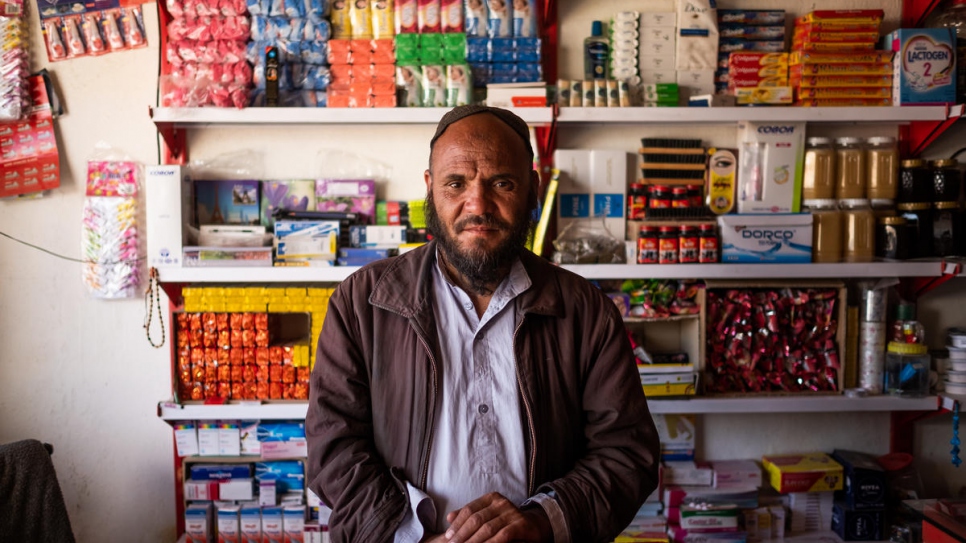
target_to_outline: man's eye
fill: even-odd
[[[495,183],[495,187],[501,189],[512,189],[513,185],[513,183],[509,181],[499,181]]]

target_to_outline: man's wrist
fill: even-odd
[[[539,533],[540,541],[550,542],[554,542],[553,530],[550,520],[546,512],[542,506],[535,502],[530,502],[521,509],[521,513],[525,516],[532,525],[536,527]]]

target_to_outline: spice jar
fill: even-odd
[[[806,200],[813,199],[827,199],[835,197],[836,175],[836,167],[835,154],[831,138],[817,137],[807,138],[806,146],[802,192],[802,198]]]
[[[714,263],[718,262],[719,256],[719,246],[716,226],[713,224],[702,224],[700,227],[699,254],[699,263]]]
[[[867,140],[868,147],[867,166],[867,191],[869,199],[896,199],[898,184],[899,154],[895,138],[891,137],[872,137]]]
[[[637,264],[657,264],[659,261],[659,230],[657,226],[640,226],[638,242],[638,249]]]
[[[627,220],[641,220],[645,218],[647,205],[647,193],[646,186],[642,183],[630,183],[627,199]]]
[[[843,261],[848,262],[869,262],[873,259],[875,248],[875,219],[868,201],[864,199],[845,199],[839,201],[842,215],[843,227]]]
[[[919,203],[904,203],[896,205],[899,212],[906,219],[911,241],[910,258],[921,258],[933,256],[933,241],[932,211],[929,203],[917,202]]]
[[[842,216],[834,199],[813,199],[803,201],[805,210],[811,213],[813,218],[812,255],[812,261],[821,263],[838,262],[842,260]]]
[[[687,185],[685,186],[690,203],[690,207],[700,208],[704,205],[703,186],[701,185]]]
[[[916,203],[932,201],[932,172],[927,168],[924,160],[918,159],[908,159],[901,162],[897,203]]]
[[[910,240],[907,220],[903,217],[896,216],[878,217],[875,237],[876,241],[876,257],[891,260],[904,260],[909,258]]]
[[[836,199],[862,199],[866,197],[867,156],[861,138],[851,137],[845,137],[836,139]]]
[[[694,225],[681,225],[679,233],[679,263],[698,263],[700,255],[700,239],[698,227]]]
[[[686,208],[690,207],[690,201],[686,187],[674,187],[671,192],[671,208]]]
[[[673,264],[678,262],[679,252],[679,245],[678,228],[673,226],[660,226],[659,243],[659,264]]]
[[[946,159],[931,162],[933,185],[933,201],[938,202],[955,201],[959,200],[961,181],[961,174],[958,168],[958,162],[954,159]]]
[[[652,209],[664,209],[671,208],[671,187],[664,185],[651,185],[649,191],[648,207]]]
[[[933,256],[940,257],[959,255],[962,235],[961,230],[962,213],[957,202],[952,201],[936,202],[933,207],[932,239],[933,243]]]

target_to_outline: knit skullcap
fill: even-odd
[[[529,156],[533,156],[533,150],[531,145],[528,125],[519,116],[508,110],[500,108],[474,104],[454,107],[442,117],[430,144],[431,151],[436,142],[450,125],[473,115],[484,113],[490,113],[512,129],[523,141]]]

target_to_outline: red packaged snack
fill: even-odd
[[[243,337],[243,330],[234,328],[230,332],[230,343],[232,348],[240,348],[244,346]]]
[[[243,396],[237,399],[242,399],[251,400],[256,398],[257,385],[252,382],[246,382],[243,386]]]
[[[190,366],[187,368],[179,369],[177,373],[178,377],[178,382],[180,387],[184,387],[189,384],[193,381],[192,376],[192,372]]]
[[[255,348],[243,348],[243,363],[247,365],[251,364],[252,365],[256,364]]]
[[[231,369],[230,380],[235,383],[240,383],[245,381],[244,376],[244,371],[247,366],[242,365],[240,366],[230,366]]]
[[[216,366],[217,370],[217,380],[223,382],[232,382],[232,369],[237,367],[235,366]]]
[[[243,313],[229,313],[230,325],[230,329],[236,330],[240,330],[244,327],[242,326],[243,318]]]
[[[205,366],[204,383],[211,383],[219,381],[217,367],[213,366]]]
[[[255,330],[255,346],[261,348],[268,348],[269,344],[269,334],[267,330]]]
[[[190,331],[186,329],[178,329],[176,336],[176,345],[178,348],[187,347],[190,345]]]
[[[205,329],[203,332],[203,343],[204,347],[209,348],[214,348],[217,344],[218,332],[214,329]]]
[[[281,381],[288,384],[296,382],[296,369],[292,366],[284,365],[281,366],[282,370]]]
[[[291,384],[287,384],[283,385],[282,392],[282,399],[295,399],[295,383]]]
[[[270,382],[269,385],[269,399],[282,399],[282,390],[283,384],[279,382]]]
[[[266,347],[258,347],[255,351],[255,363],[258,365],[269,365],[269,355],[270,349]]]
[[[270,395],[269,384],[268,382],[260,382],[256,384],[255,399],[269,399]]]
[[[244,399],[245,393],[245,384],[241,382],[233,382],[231,385],[231,397],[234,399]]]
[[[204,348],[193,348],[190,352],[190,359],[192,364],[200,365],[204,365]]]
[[[74,58],[87,55],[87,52],[81,34],[81,20],[79,15],[66,16],[62,20],[62,33],[67,50],[67,58]]]
[[[278,346],[273,346],[269,348],[269,358],[271,364],[281,364],[283,361],[283,352],[282,347]]]
[[[190,328],[190,313],[177,313],[176,318],[177,326],[179,330],[186,330]]]
[[[255,381],[261,383],[266,383],[270,381],[270,377],[269,366],[255,366],[256,369],[255,374]]]
[[[273,365],[269,365],[269,382],[281,382],[282,380],[283,368],[286,366]]]
[[[202,319],[200,313],[189,313],[188,316],[189,329],[194,330],[200,330],[202,327]]]
[[[243,350],[240,348],[231,348],[230,351],[230,365],[243,365]]]
[[[252,383],[257,381],[258,366],[250,365],[243,366],[242,381]]]
[[[177,357],[176,367],[179,371],[183,370],[187,370],[191,368],[190,354],[179,354]],[[190,351],[187,352],[190,353]]]
[[[309,385],[301,383],[296,383],[294,386],[295,391],[294,395],[294,399],[307,400],[309,396]]]
[[[147,41],[144,34],[141,11],[139,6],[133,6],[125,8],[121,11],[120,19],[123,37],[128,48],[138,48],[147,46]]]
[[[178,397],[180,401],[190,400],[191,398],[192,386],[194,385],[191,383],[180,383],[177,389]]]
[[[268,313],[258,313],[254,315],[254,326],[256,330],[268,331]]]
[[[210,330],[217,330],[215,314],[216,313],[206,312],[201,314],[201,328],[207,331]]]
[[[230,328],[229,323],[229,313],[215,313],[216,323],[216,328],[220,331],[227,330]]]
[[[296,382],[301,383],[308,384],[310,381],[311,369],[307,367],[301,367],[297,369]]]
[[[254,313],[243,313],[242,316],[242,326],[241,326],[243,330],[255,330],[254,321]]]
[[[217,358],[217,349],[213,348],[204,348],[204,361],[205,365],[216,366],[218,361]]]
[[[218,348],[216,356],[217,356],[217,363],[220,365],[231,365],[230,354],[230,349],[226,348]]]
[[[189,345],[193,348],[203,348],[203,331],[200,329],[193,329],[188,333],[190,333],[189,340]]]
[[[253,348],[256,346],[255,341],[255,330],[251,329],[246,329],[242,331],[242,345],[247,348]]]
[[[223,349],[231,347],[230,334],[230,330],[219,330],[217,333],[216,346]]]
[[[290,345],[283,345],[282,348],[282,363],[291,365],[293,360],[294,354],[294,347]]]
[[[192,384],[190,394],[190,399],[196,401],[204,399],[204,386],[201,382],[196,382]]]

